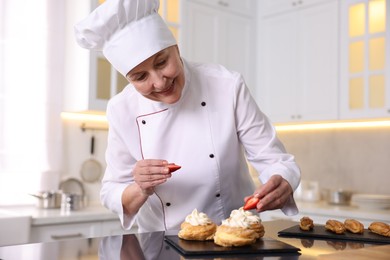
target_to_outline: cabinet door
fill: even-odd
[[[337,46],[338,41],[337,32],[337,2],[333,1],[327,3],[313,6],[292,12],[267,17],[262,20],[260,42],[261,54],[258,58],[260,62],[260,90],[257,96],[261,106],[265,113],[275,122],[307,121],[336,119],[338,111],[338,88],[337,73],[338,55]]]
[[[297,98],[296,94],[297,74],[299,64],[297,64],[297,31],[296,27],[297,21],[296,13],[289,13],[282,16],[275,16],[263,20],[261,24],[261,32],[259,41],[260,53],[258,59],[260,63],[259,75],[260,89],[257,93],[257,98],[260,108],[269,116],[272,121],[277,122],[291,121],[295,116],[297,108],[296,109]]]
[[[199,62],[204,62],[217,63],[219,59],[219,55],[217,50],[220,43],[220,39],[219,35],[221,23],[220,22],[219,13],[214,9],[198,4],[192,2],[188,2],[188,6],[185,9],[185,19],[183,22],[185,28],[183,28],[183,54],[188,60]]]
[[[312,5],[315,5],[321,2],[326,2],[330,0],[260,0],[260,3],[261,7],[260,12],[262,16],[274,15],[280,13],[291,11],[298,9],[309,7]]]
[[[390,59],[390,15],[389,17],[390,0],[369,1],[365,0],[347,0],[342,2],[341,9],[342,18],[341,23],[341,71],[340,84],[341,88],[340,101],[340,115],[342,119],[353,119],[374,118],[389,117],[390,113],[390,67],[389,63]]]
[[[220,9],[222,11],[227,11],[235,13],[237,13],[245,15],[252,16],[254,11],[253,5],[254,1],[252,0],[191,0],[191,1],[200,3],[201,4],[211,6],[211,7]]]
[[[88,223],[62,224],[54,225],[32,226],[30,234],[30,243],[35,243],[53,241],[64,240],[69,239],[82,238],[95,237],[100,236],[101,232],[101,222],[90,222]]]
[[[222,16],[223,20],[223,30],[220,38],[224,40],[220,42],[219,53],[219,62],[221,63],[231,70],[240,72],[243,76],[248,86],[254,94],[256,86],[255,84],[256,78],[256,74],[255,50],[254,34],[255,28],[253,19],[237,15],[226,14]]]
[[[298,68],[297,93],[299,93],[297,105],[298,106],[297,117],[301,120],[307,121],[318,120],[334,120],[338,118],[338,28],[338,10],[336,1],[330,1],[330,2],[309,8],[303,9],[299,13],[298,25],[299,31],[298,50],[297,48],[298,59],[296,64]]]
[[[243,74],[248,85],[254,92],[256,79],[255,74],[255,68],[256,64],[255,59],[255,23],[253,18],[232,13],[223,10],[219,8],[214,8],[207,5],[200,4],[194,1],[189,1],[185,9],[185,13],[183,23],[183,44],[182,53],[184,57],[191,61],[218,63],[227,67],[228,69],[237,71]]]

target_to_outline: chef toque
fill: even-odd
[[[107,60],[111,63],[113,67],[125,76],[133,68],[148,58],[160,51],[166,48],[177,44],[175,39],[168,27],[158,13],[159,4],[159,0],[107,0],[99,6],[88,16],[83,20],[74,26],[75,32],[76,40],[81,47],[98,51],[102,51]]]

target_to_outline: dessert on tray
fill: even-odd
[[[186,217],[184,222],[181,225],[181,229],[178,234],[178,237],[187,240],[197,240],[201,241],[208,240],[212,240],[214,236],[217,226],[205,213],[199,212],[195,208],[191,214]]]
[[[312,219],[306,216],[305,216],[300,219],[300,223],[299,225],[300,229],[305,230],[305,231],[312,230],[314,228],[314,224]]]
[[[245,210],[241,207],[240,209],[232,211],[230,217],[222,221],[221,225],[217,227],[217,230],[214,236],[214,243],[223,247],[240,246],[249,245],[255,243],[257,239],[262,238],[265,232],[259,216]]]

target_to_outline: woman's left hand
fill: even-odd
[[[279,175],[273,175],[268,182],[258,188],[254,193],[254,197],[258,197],[260,200],[256,206],[256,212],[262,212],[268,210],[281,209],[286,203],[291,195],[292,195],[293,191],[289,183],[283,178]],[[245,201],[246,201],[250,198],[246,196]]]

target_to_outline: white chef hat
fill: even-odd
[[[107,0],[89,15],[75,26],[75,34],[78,44],[82,47],[93,50],[102,51],[104,55],[111,64],[116,69],[124,76],[133,68],[148,58],[160,51],[166,48],[177,44],[175,39],[168,27],[158,13],[159,4],[159,0]]]

